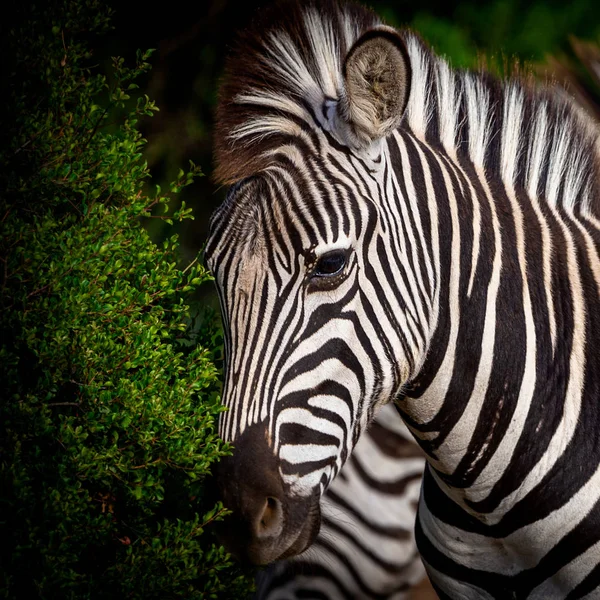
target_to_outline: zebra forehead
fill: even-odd
[[[297,185],[287,185],[280,171],[276,169],[269,173],[261,173],[245,179],[231,187],[224,203],[220,206],[212,217],[210,234],[204,255],[210,268],[218,270],[221,264],[241,262],[246,270],[256,269],[261,270],[265,268],[268,250],[272,253],[285,246],[288,251],[299,251],[315,245],[306,230],[300,232],[295,210],[290,210],[290,205],[295,203],[295,208],[307,212],[312,204],[321,203],[320,199],[302,189]]]
[[[234,248],[240,260],[247,256],[265,258],[267,251],[274,252],[285,247],[287,252],[303,253],[309,251],[318,253],[318,248],[332,249],[349,246],[348,235],[337,212],[348,211],[357,198],[343,193],[334,185],[325,185],[299,164],[298,169],[292,160],[273,164],[267,169],[230,187],[226,200],[217,210],[212,219],[210,235],[205,254],[210,264],[214,255],[222,256]],[[287,158],[293,158],[293,151]]]

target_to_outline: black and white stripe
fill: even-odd
[[[312,546],[302,554],[294,558],[275,563],[258,575],[256,600],[296,600],[302,598],[326,598],[330,600],[378,599],[401,600],[408,598],[411,591],[425,576],[424,567],[418,555],[414,538],[414,525],[424,463],[424,458],[394,408],[389,405],[383,407],[356,446],[350,458],[321,499],[322,524],[320,532]]]
[[[214,218],[207,253],[217,281],[228,337],[228,365],[221,434],[237,443],[253,428],[262,428],[284,486],[281,549],[300,534],[291,526],[294,502],[304,505],[324,490],[340,469],[377,407],[393,399],[428,458],[417,528],[419,548],[441,598],[592,598],[599,593],[600,575],[600,263],[599,143],[597,130],[572,104],[522,79],[499,81],[486,74],[453,70],[410,32],[395,32],[359,7],[330,2],[275,9],[257,29],[246,34],[233,58],[221,98],[217,155],[222,180],[241,180]],[[332,277],[318,275],[322,259],[343,252],[344,268]],[[396,115],[387,99],[408,89],[408,99]]]

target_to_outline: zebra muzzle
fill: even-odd
[[[262,565],[301,553],[312,544],[320,528],[320,515],[318,491],[312,496],[306,498],[291,495],[281,476],[277,459],[265,440],[264,429],[257,424],[246,430],[235,442],[234,454],[221,460],[217,470],[217,482],[224,505],[233,512],[219,527],[219,537],[229,552],[242,562]]]

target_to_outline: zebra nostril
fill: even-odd
[[[277,498],[271,497],[267,497],[265,502],[264,507],[257,524],[256,533],[257,537],[273,537],[281,534],[283,527],[283,511],[281,502]]]

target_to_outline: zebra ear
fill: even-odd
[[[350,125],[361,143],[369,144],[388,135],[398,127],[404,113],[409,97],[411,75],[410,63],[405,44],[398,34],[389,27],[370,31],[357,40],[346,56],[343,69],[345,93],[340,104],[342,118]]]

